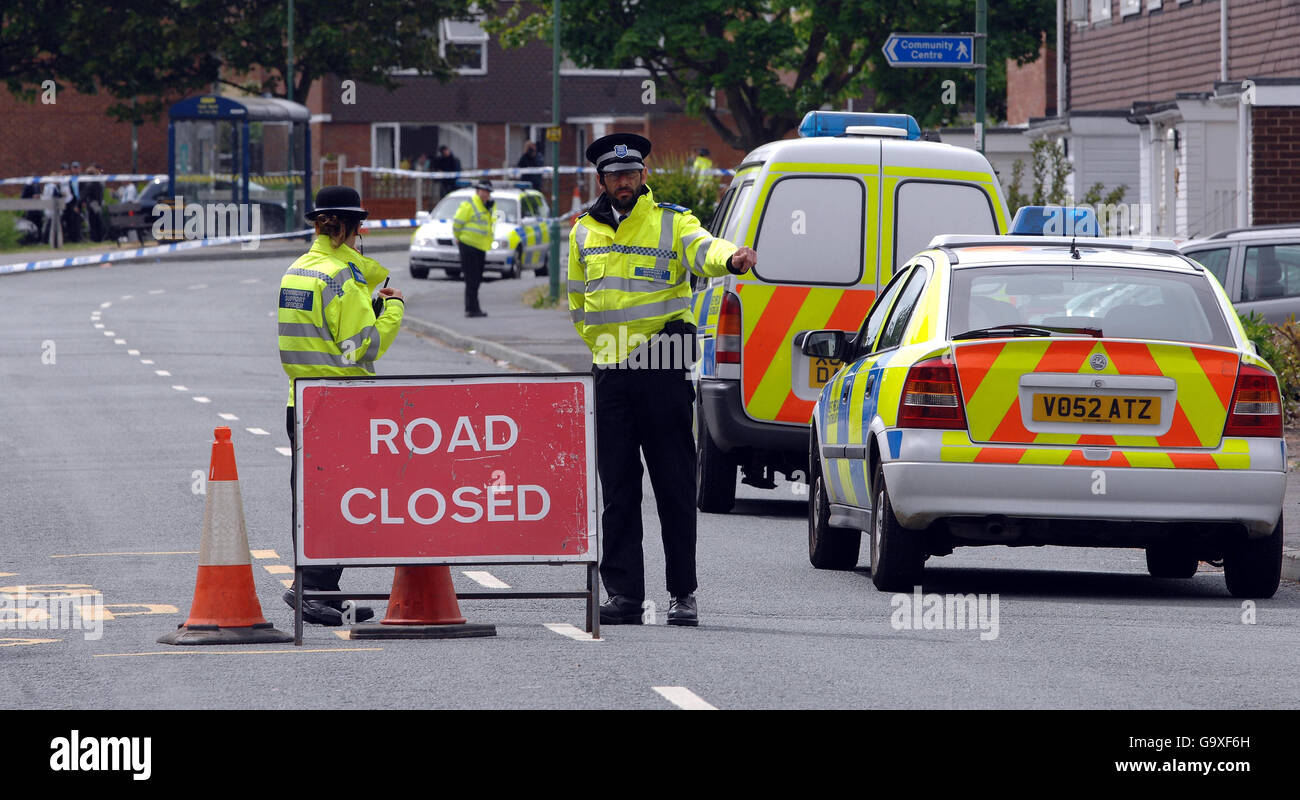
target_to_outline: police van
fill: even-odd
[[[939,234],[999,234],[1007,232],[1008,212],[992,167],[980,152],[921,139],[919,124],[908,115],[812,111],[801,121],[798,138],[767,143],[746,155],[708,226],[713,234],[758,251],[758,265],[746,275],[715,278],[697,284],[692,304],[702,348],[696,383],[697,507],[704,512],[727,513],[734,504],[737,480],[759,488],[775,488],[778,472],[794,483],[806,483],[810,417],[820,390],[839,366],[837,362],[803,355],[793,339],[802,331],[820,329],[856,330],[892,273]]]

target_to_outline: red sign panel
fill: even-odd
[[[365,379],[361,380],[296,380],[298,564],[373,564],[595,561],[596,557],[596,509],[593,393],[590,375]]]

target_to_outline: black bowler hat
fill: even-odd
[[[494,188],[491,182],[485,179],[476,182],[472,187],[476,190],[486,190],[491,192]]]
[[[597,167],[598,173],[602,174],[610,172],[646,169],[643,161],[651,149],[651,141],[639,135],[630,133],[615,133],[600,138],[592,142],[586,150],[586,158]]]
[[[322,213],[330,213],[345,216],[353,216],[363,220],[368,216],[368,212],[361,207],[361,198],[355,189],[345,186],[327,186],[322,188],[316,193],[315,209],[304,214],[305,218],[309,220],[315,220],[316,216]]]

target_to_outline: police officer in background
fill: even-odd
[[[596,408],[598,467],[604,497],[603,532],[600,571],[609,598],[600,606],[600,624],[642,624],[645,595],[641,516],[642,452],[654,487],[665,553],[670,625],[697,626],[696,523],[694,498],[696,459],[692,420],[694,392],[689,374],[695,357],[695,327],[692,323],[689,274],[706,277],[745,273],[757,263],[756,251],[711,236],[687,208],[657,202],[645,181],[645,159],[652,143],[640,135],[621,133],[596,139],[585,152],[596,167],[604,192],[576,222],[571,230],[567,282],[570,313],[577,331],[592,350]]]
[[[388,278],[388,270],[356,249],[361,221],[369,214],[361,207],[359,193],[347,186],[326,186],[317,191],[315,208],[303,215],[314,224],[316,237],[309,251],[294,261],[281,279],[278,307],[279,351],[283,369],[291,379],[286,422],[291,447],[295,446],[294,403],[294,379],[301,378],[339,377],[375,375],[374,362],[383,355],[398,335],[404,312],[403,293],[393,288],[380,288],[374,303],[370,294]],[[305,621],[331,626],[343,624],[343,602],[308,599],[302,603]],[[305,590],[338,591],[342,567],[305,567],[302,571]],[[375,613],[368,607],[355,607],[355,622],[364,622]],[[294,606],[296,586],[283,594],[285,603]],[[295,483],[296,456],[291,465],[291,487]],[[296,540],[296,502],[292,530]]]
[[[492,185],[488,180],[481,180],[475,184],[475,194],[461,203],[453,219],[453,233],[458,245],[459,256],[465,288],[465,317],[486,317],[487,313],[481,309],[478,296],[484,268],[486,252],[491,249],[495,236],[493,212],[494,202],[491,197]]]

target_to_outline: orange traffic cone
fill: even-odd
[[[158,643],[185,645],[208,644],[279,643],[292,641],[292,636],[277,630],[264,619],[255,588],[230,427],[217,427],[215,431],[210,464],[197,580],[189,618],[178,629],[159,638]]]
[[[394,581],[385,618],[380,624],[357,625],[351,628],[350,639],[433,638],[461,638],[495,636],[495,626],[488,624],[466,624],[466,618],[461,615],[449,568],[445,566],[397,566],[395,570]]]

